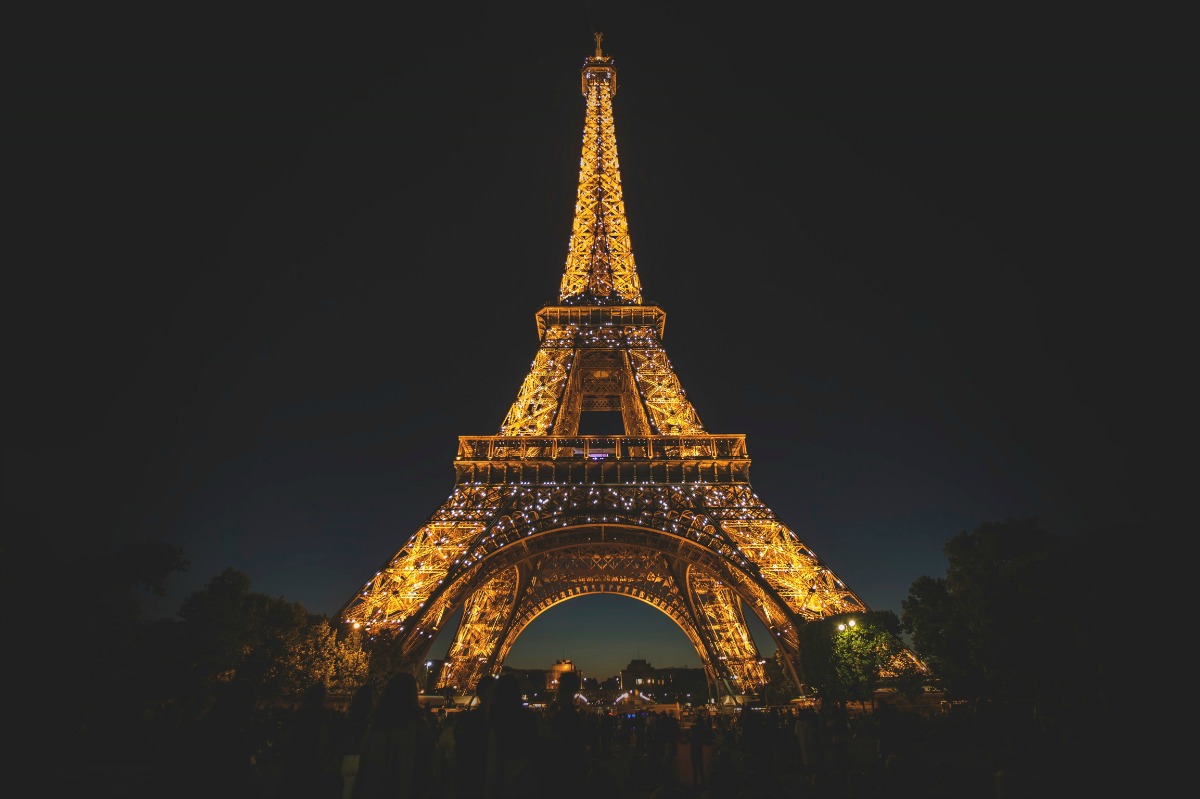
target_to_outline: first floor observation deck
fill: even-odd
[[[470,484],[512,484],[619,485],[683,483],[747,483],[750,462],[743,435],[686,435],[640,436],[461,436],[455,462],[456,482]]]

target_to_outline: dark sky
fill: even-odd
[[[1182,335],[1187,274],[1196,271],[1197,60],[1179,4],[983,3],[108,3],[4,2],[2,96],[3,522],[7,578],[52,585],[55,559],[147,536],[180,545],[193,564],[152,612],[165,615],[227,566],[247,572],[256,590],[332,615],[451,492],[457,436],[495,434],[538,347],[533,314],[556,296],[570,236],[583,116],[578,73],[598,28],[619,71],[614,109],[628,222],[645,297],[667,311],[666,352],[708,431],[747,435],[754,490],[871,608],[896,610],[917,577],[945,575],[944,542],[987,521],[1038,515],[1049,530],[1074,535],[1100,531],[1146,551],[1170,541],[1159,520],[1181,381],[1195,361],[1170,352]],[[570,657],[588,674],[612,674],[635,656],[659,665],[699,665],[681,633],[656,611],[625,598],[594,597],[559,605],[529,627],[507,662],[537,669]]]

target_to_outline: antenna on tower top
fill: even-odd
[[[594,37],[596,45],[595,58],[602,58],[603,56],[601,48],[601,43],[604,35],[600,32],[595,32]]]

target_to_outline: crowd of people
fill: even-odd
[[[532,799],[551,796],[575,799],[939,799],[1105,796],[1106,764],[1085,729],[1033,707],[980,704],[927,713],[895,708],[882,699],[856,713],[848,706],[753,709],[680,718],[667,713],[598,711],[577,703],[578,679],[572,672],[562,675],[553,703],[537,711],[523,703],[519,682],[509,673],[479,682],[476,703],[459,713],[421,707],[415,677],[400,672],[381,686],[361,685],[344,709],[332,707],[324,683],[313,684],[294,708],[258,708],[252,684],[242,681],[223,683],[210,709],[167,741],[154,771],[116,795],[132,798],[177,797],[184,799]]]

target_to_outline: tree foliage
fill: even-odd
[[[766,661],[765,666],[767,681],[763,691],[763,701],[769,705],[785,705],[800,694],[800,689],[791,675],[791,671],[786,664],[781,651],[777,649],[775,653]]]
[[[982,524],[973,533],[958,533],[944,546],[949,564],[944,578],[922,577],[915,581],[902,605],[902,626],[933,671],[945,680],[952,695],[963,698],[1023,699],[1058,702],[1099,692],[1104,666],[1099,618],[1100,597],[1094,594],[1105,544],[1096,537],[1069,539],[1046,532],[1035,517]]]
[[[78,606],[63,609],[64,617],[73,619],[70,639],[73,650],[86,655],[91,680],[69,684],[64,688],[72,695],[68,700],[85,714],[108,718],[135,710],[121,702],[122,697],[136,694],[152,665],[147,659],[144,645],[146,641],[141,602],[144,591],[161,596],[171,575],[186,570],[189,564],[182,550],[158,540],[132,540],[109,549],[76,552],[66,559],[58,578],[64,585],[86,586],[85,603],[74,592],[57,592],[60,602],[67,598]],[[104,691],[93,690],[96,684],[107,686]]]
[[[295,701],[312,682],[322,679],[332,691],[351,690],[367,678],[367,658],[355,636],[341,642],[326,617],[308,612],[301,604],[252,592],[249,576],[229,568],[183,602],[179,611],[190,656],[190,671],[200,683],[243,676],[255,683],[263,701]]]
[[[263,690],[272,695],[284,697],[299,697],[309,685],[317,681],[323,681],[331,692],[350,693],[367,679],[369,662],[356,634],[340,641],[336,631],[325,618],[320,618],[296,630],[287,647],[279,654],[263,681]]]
[[[850,701],[870,701],[875,689],[886,684],[907,691],[919,690],[921,683],[926,677],[906,655],[907,649],[900,635],[900,623],[895,613],[888,611],[872,611],[864,613],[841,614],[806,623],[802,629],[801,658],[806,683],[824,700],[838,704]]]

